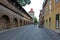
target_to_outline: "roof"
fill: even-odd
[[[28,12],[30,13],[34,13],[33,8],[30,8],[32,9]]]

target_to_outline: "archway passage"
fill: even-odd
[[[10,20],[8,16],[7,15],[3,15],[0,20],[0,28],[3,29],[8,29],[10,26]]]
[[[18,27],[18,22],[17,18],[14,18],[14,23],[15,27]]]

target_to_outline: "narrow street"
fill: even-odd
[[[60,40],[60,0],[0,0],[0,40]]]
[[[21,28],[16,28],[18,29],[11,30],[1,33],[0,34],[0,40],[56,40],[56,39],[50,36],[47,32],[48,31],[44,29],[46,28],[39,28],[38,25],[27,25],[29,26],[25,26]]]

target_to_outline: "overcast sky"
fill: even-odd
[[[36,18],[39,19],[40,10],[42,9],[43,0],[31,0],[31,4],[30,5],[26,5],[24,8],[28,13],[32,7],[34,11],[35,12],[34,16],[38,17]]]

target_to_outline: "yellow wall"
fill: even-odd
[[[60,2],[59,1],[56,5],[54,0],[51,0],[52,6],[52,12],[50,14],[48,10],[48,14],[47,12],[44,16],[45,24],[44,22],[45,27],[49,28],[50,29],[56,29],[56,18],[55,17],[57,13],[58,15],[58,12],[60,17]],[[49,25],[49,18],[51,18],[51,25]],[[46,18],[48,21],[47,26],[46,23]],[[46,6],[44,7],[50,6],[46,4]],[[60,18],[59,19],[59,25],[60,23]]]

